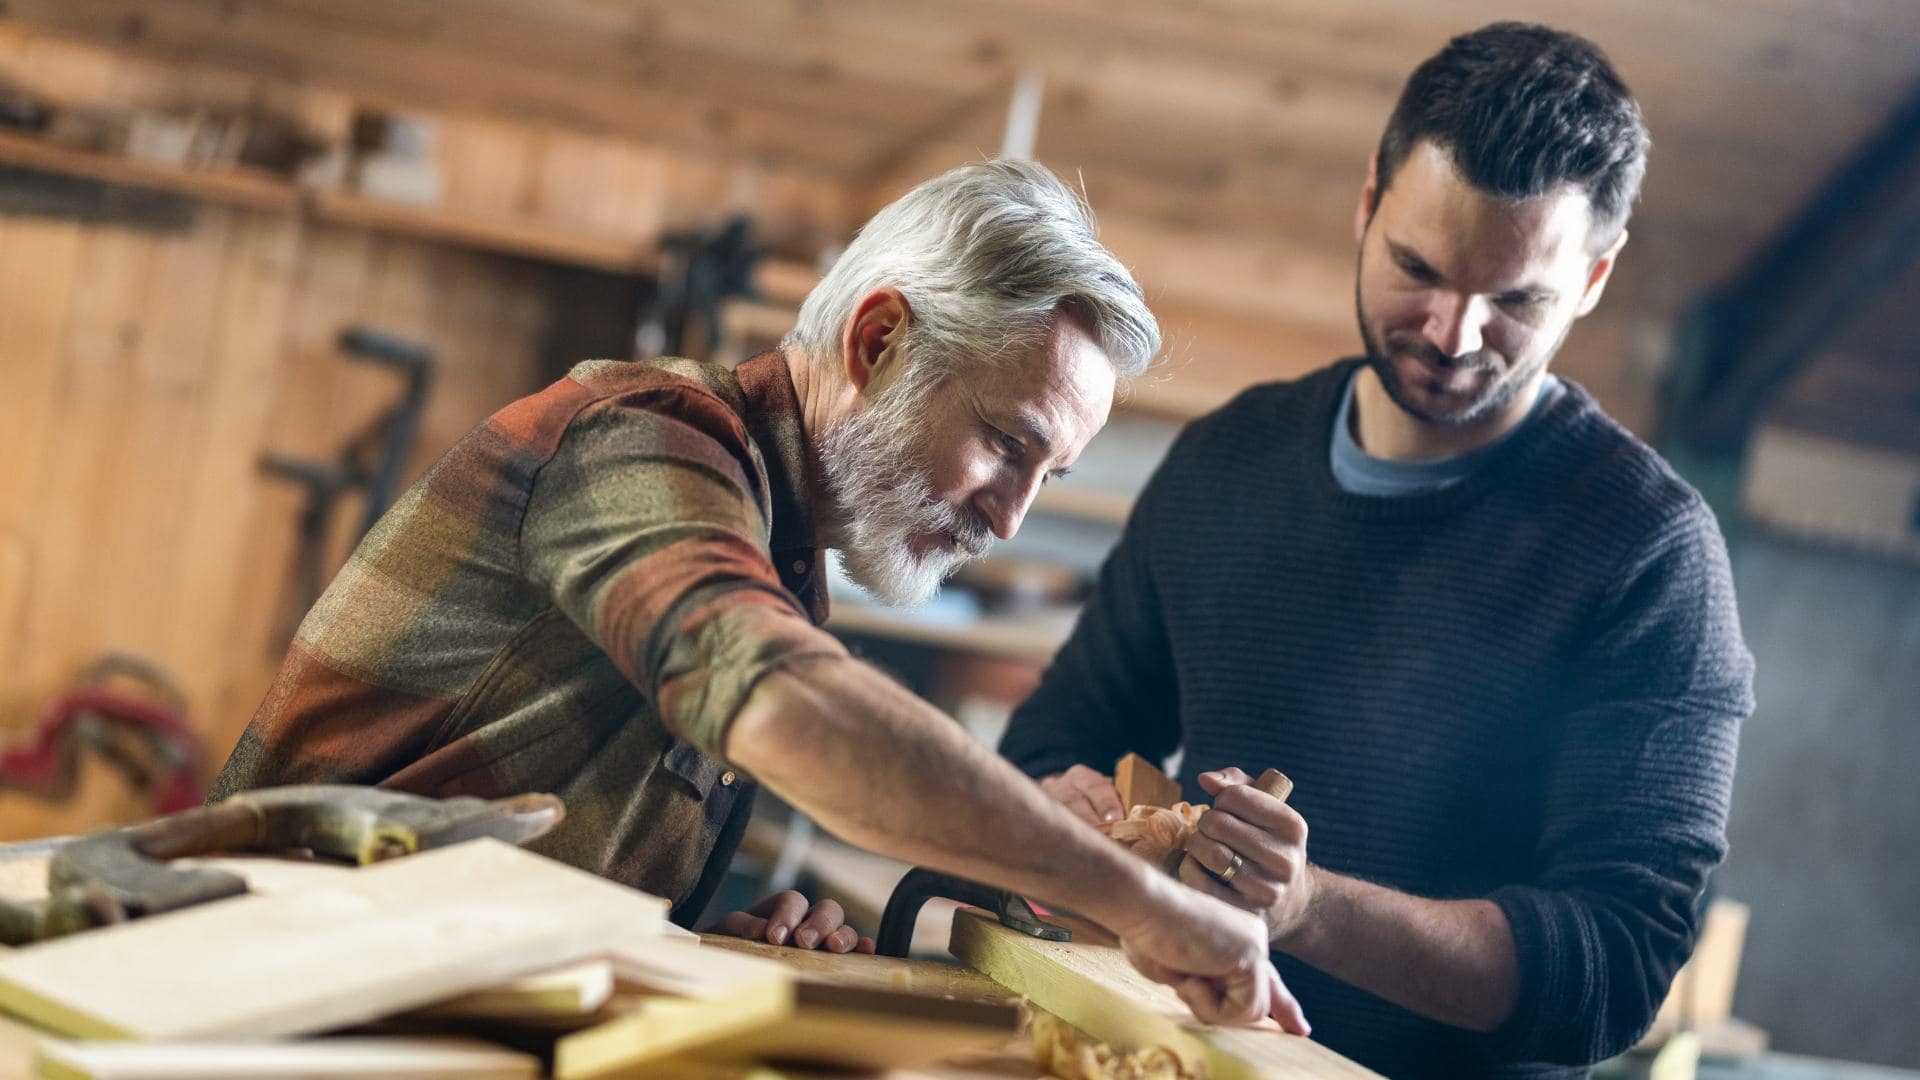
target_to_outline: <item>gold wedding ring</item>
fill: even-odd
[[[1230,885],[1244,864],[1244,860],[1239,853],[1230,853],[1230,861],[1225,869],[1216,875],[1220,883]]]

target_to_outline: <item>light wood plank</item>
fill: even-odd
[[[615,988],[612,966],[604,959],[593,959],[469,992],[410,1014],[415,1019],[496,1021],[521,1024],[549,1024],[592,1015],[609,1001]]]
[[[64,1034],[99,1039],[175,1039],[259,1038],[326,1030],[383,1016],[594,954],[610,942],[658,930],[667,902],[497,841],[480,840],[364,868],[334,887],[286,895],[240,897],[31,947],[0,959],[0,1006]]]
[[[48,1042],[39,1052],[38,1075],[45,1080],[312,1080],[357,1077],[392,1078],[396,1080],[517,1080],[541,1075],[537,1058],[477,1039],[446,1037],[350,1037],[290,1042],[128,1044],[88,1042]]]
[[[984,1003],[899,992],[839,987],[810,981],[797,984],[792,1016],[690,1049],[688,1057],[715,1062],[791,1061],[847,1069],[882,1070],[925,1067],[954,1056],[999,1049],[1019,1030],[1019,1008],[1011,1001]]]
[[[650,945],[627,943],[606,952],[620,991],[601,1011],[595,1024],[562,1037],[555,1045],[555,1077],[591,1077],[628,1070],[716,1040],[730,1038],[793,1016],[795,997],[792,976],[788,968],[760,959],[690,942],[663,938]]]
[[[710,934],[701,939],[706,946],[778,964],[802,980],[854,988],[903,991],[958,1000],[989,1003],[1006,1001],[1011,995],[1007,989],[982,974],[964,966],[930,961],[858,954],[836,954],[820,950],[806,950]]]
[[[1308,1039],[1285,1034],[1269,1021],[1251,1029],[1200,1025],[1172,988],[1148,980],[1133,967],[1112,937],[1094,926],[1076,920],[1056,919],[1073,929],[1073,942],[1045,942],[1003,927],[979,911],[964,910],[955,917],[952,950],[955,956],[1088,1034],[1126,1050],[1161,1045],[1174,1053],[1188,1070],[1201,1070],[1214,1080],[1250,1080],[1257,1077],[1369,1077],[1375,1074]]]

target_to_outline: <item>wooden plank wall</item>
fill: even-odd
[[[547,355],[550,340],[578,340],[578,323],[618,324],[604,312],[577,313],[581,272],[310,219],[298,214],[165,199],[152,212],[100,213],[98,204],[138,208],[141,200],[84,183],[11,173],[0,184],[34,184],[73,212],[29,213],[0,208],[0,686],[0,744],[27,736],[43,703],[103,652],[128,651],[156,661],[179,680],[216,767],[258,703],[279,660],[302,493],[257,471],[265,452],[325,460],[399,394],[395,374],[344,359],[333,345],[342,327],[363,322],[433,346],[441,361],[408,478],[494,409],[550,379],[572,358]],[[554,133],[472,117],[449,117],[440,127],[450,203],[651,240],[670,221],[759,199],[838,225],[839,195],[823,186],[678,160],[636,144]],[[324,128],[347,124],[351,107],[339,94],[295,92],[254,79],[130,58],[0,23],[0,77],[68,104],[281,97]],[[0,840],[43,834],[147,812],[136,800],[91,795],[72,807],[51,806],[16,792],[0,792]],[[359,507],[342,502],[332,559],[344,558]],[[595,304],[627,290],[603,279],[592,291]]]
[[[397,393],[393,377],[342,360],[332,345],[340,327],[362,320],[434,344],[444,360],[412,465],[415,472],[487,412],[538,383],[538,338],[543,328],[538,268],[356,230],[303,228],[294,217],[208,206],[198,208],[184,230],[156,232],[137,225],[0,217],[0,357],[12,388],[0,405],[0,451],[9,463],[0,482],[0,599],[0,708],[14,727],[82,665],[103,652],[128,650],[157,661],[182,681],[193,714],[216,756],[236,737],[278,658],[277,622],[286,599],[300,493],[259,476],[255,463],[265,451],[325,459]],[[356,508],[343,504],[339,521],[348,526]]]

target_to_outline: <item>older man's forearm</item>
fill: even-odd
[[[839,837],[867,849],[1013,889],[1067,906],[1116,927],[1144,913],[1127,903],[1145,892],[1144,866],[1042,794],[1036,785],[947,717],[862,662],[850,660],[807,660],[763,677],[727,731],[726,757]]]
[[[1502,910],[1490,900],[1428,900],[1316,867],[1312,871],[1314,893],[1299,928],[1275,941],[1275,947],[1340,979],[1429,1019],[1478,1032],[1492,1032],[1511,1016],[1517,999],[1519,972],[1512,931]]]

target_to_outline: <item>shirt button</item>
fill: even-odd
[[[729,770],[724,772],[720,778],[720,783],[724,786],[730,786],[734,784],[736,777],[735,772]]]
[[[792,565],[792,569],[795,574],[803,574],[807,572],[808,564],[805,560],[796,560]]]

